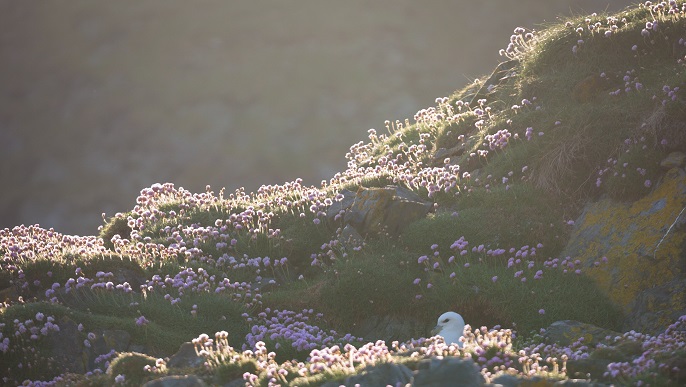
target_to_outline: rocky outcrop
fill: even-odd
[[[621,333],[602,328],[589,324],[571,320],[556,321],[548,327],[544,335],[548,342],[555,343],[561,346],[568,346],[573,343],[581,340],[584,345],[592,346],[602,341],[608,336],[613,338],[622,334]]]
[[[55,354],[55,360],[59,368],[69,372],[80,373],[84,373],[88,370],[89,356],[84,344],[82,336],[78,329],[78,325],[71,319],[66,316],[57,321],[61,331],[49,336],[48,346],[53,354]]]
[[[167,367],[172,368],[191,368],[199,366],[204,363],[205,359],[197,354],[195,347],[191,342],[184,342],[180,347],[178,351],[171,357],[167,363]]]
[[[332,224],[342,221],[345,226],[351,226],[362,236],[387,232],[393,234],[399,234],[411,223],[424,217],[432,210],[433,204],[424,200],[407,188],[394,186],[388,186],[381,188],[366,188],[362,187],[355,193],[346,189],[341,192],[343,198],[332,205],[327,212],[327,220]]]
[[[411,382],[413,373],[409,368],[401,364],[385,363],[376,366],[370,367],[364,370],[358,375],[351,376],[345,379],[343,384],[336,382],[326,382],[322,387],[337,387],[341,385],[348,386],[367,386],[406,385]]]
[[[104,366],[104,361],[98,359],[111,353],[128,351],[139,347],[144,350],[141,346],[134,345],[131,340],[131,334],[124,330],[96,329],[90,332],[80,331],[77,323],[68,317],[64,316],[57,320],[60,330],[48,336],[47,348],[60,370],[76,373],[85,373]]]
[[[668,282],[662,285],[647,289],[639,293],[631,308],[631,312],[626,319],[626,329],[653,334],[661,333],[660,327],[666,327],[681,316],[686,314],[686,278],[682,277]]]
[[[673,290],[682,289],[681,285],[686,271],[686,214],[683,210],[686,206],[686,172],[679,168],[672,168],[665,175],[660,183],[648,195],[632,203],[620,203],[607,199],[588,204],[575,224],[575,228],[562,255],[580,259],[586,267],[600,266],[586,272],[611,299],[623,308],[624,312],[631,316],[627,326],[638,326],[645,331],[656,332],[664,329],[674,319],[668,316],[679,316],[686,307],[686,297],[681,297],[676,294],[666,294]],[[601,264],[603,257],[607,257],[607,264]],[[644,323],[636,325],[636,320]]]

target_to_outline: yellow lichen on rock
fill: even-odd
[[[618,203],[609,199],[604,199],[588,205],[580,218],[565,250],[565,255],[579,259],[588,267],[593,267],[605,256],[608,262],[585,272],[593,278],[612,300],[621,306],[628,312],[637,295],[643,290],[664,284],[674,279],[679,275],[686,233],[673,229],[668,231],[686,204],[686,172],[679,168],[674,168],[667,172],[662,181],[653,191],[638,201],[631,203]]]

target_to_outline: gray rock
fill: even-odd
[[[104,330],[102,333],[102,338],[106,347],[106,351],[105,353],[112,349],[118,352],[122,352],[128,350],[131,338],[131,334],[129,332],[122,330]]]
[[[639,293],[633,305],[626,321],[625,330],[633,330],[653,335],[661,333],[671,324],[681,316],[686,314],[686,298],[682,295],[686,294],[686,278],[681,278],[673,280],[662,285],[647,289]]]
[[[341,231],[340,240],[344,247],[348,248],[352,248],[360,246],[364,243],[364,238],[359,234],[355,228],[350,225],[346,225]]]
[[[389,186],[382,188],[360,188],[356,194],[355,199],[352,204],[345,213],[344,222],[354,227],[360,235],[375,234],[386,232],[397,234],[403,231],[407,225],[426,216],[433,209],[433,204],[425,201],[409,189],[401,187]]]
[[[168,376],[153,380],[148,382],[143,385],[145,387],[204,387],[208,385],[202,380],[198,377],[194,375],[175,375],[173,376]]]
[[[677,151],[669,153],[666,158],[661,161],[660,166],[668,170],[674,168],[679,168],[683,167],[686,163],[686,154]]]
[[[326,219],[329,224],[337,223],[336,216],[342,213],[344,214],[353,204],[356,197],[356,193],[349,190],[345,189],[339,192],[343,197],[340,201],[336,201],[327,209],[326,214]]]
[[[514,387],[518,387],[521,383],[521,379],[516,376],[508,374],[502,374],[492,380],[490,386]]]
[[[437,387],[460,386],[483,386],[485,382],[478,366],[470,359],[462,359],[455,357],[447,357],[442,359],[434,358],[420,362],[418,369],[414,377],[413,386],[418,387]]]
[[[393,196],[392,190],[385,188],[360,188],[357,193],[355,201],[346,213],[344,219],[345,223],[349,224],[355,228],[361,235],[365,235],[369,233],[378,233],[383,231],[383,221],[387,213],[386,209],[392,200]]]
[[[402,232],[410,223],[423,218],[432,210],[434,204],[426,202],[399,198],[396,196],[387,209],[387,213],[383,221],[386,228],[390,233],[396,235]]]
[[[672,281],[683,278],[683,268],[686,263],[686,246],[683,242],[686,226],[686,214],[681,212],[686,205],[686,172],[678,167],[669,170],[647,195],[631,203],[617,202],[607,198],[586,205],[581,216],[577,219],[567,245],[560,255],[579,259],[586,275],[596,283],[599,289],[627,315],[631,315],[640,294],[659,286],[667,286]],[[647,331],[659,331],[663,326],[650,327],[645,324]],[[663,313],[647,304],[646,312]],[[666,313],[676,313],[684,306],[677,304],[675,309]],[[639,316],[633,315],[632,320],[639,320]],[[606,257],[606,263],[601,262],[601,257]],[[672,305],[661,304],[671,309]],[[645,322],[654,318],[650,315]],[[635,321],[627,321],[630,326]]]
[[[549,341],[564,346],[568,346],[583,337],[583,345],[592,346],[602,341],[608,336],[613,337],[620,336],[621,333],[573,320],[565,320],[552,323],[546,330],[544,337]]]
[[[171,357],[167,363],[167,367],[172,368],[182,368],[189,367],[193,368],[201,365],[205,362],[204,358],[196,354],[195,347],[191,342],[184,342],[180,347],[178,351]]]
[[[374,366],[368,367],[359,374],[346,378],[345,382],[345,386],[355,386],[355,385],[376,387],[375,386],[385,387],[389,385],[394,386],[399,384],[403,386],[411,382],[413,374],[411,370],[403,364],[389,363],[384,363]]]
[[[48,336],[48,342],[54,357],[57,366],[66,372],[83,373],[87,372],[88,353],[84,345],[81,333],[78,329],[78,325],[68,317],[64,316],[59,319],[58,323],[60,330]]]

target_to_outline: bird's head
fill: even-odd
[[[465,324],[463,317],[459,314],[454,312],[446,312],[439,317],[437,321],[437,325],[432,329],[431,334],[434,335],[440,334],[443,331],[447,331],[459,333],[461,336],[464,330]]]

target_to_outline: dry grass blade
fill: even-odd
[[[584,157],[584,149],[590,140],[586,133],[588,125],[571,137],[560,141],[559,144],[550,147],[539,159],[532,172],[532,180],[536,187],[547,191],[556,194],[562,193],[565,180],[574,170],[574,163]]]
[[[663,138],[670,147],[682,147],[686,142],[686,123],[680,120],[676,120],[668,114],[664,106],[659,106],[643,123],[636,131],[636,137],[643,135],[651,136],[654,140],[655,145],[659,144]]]

